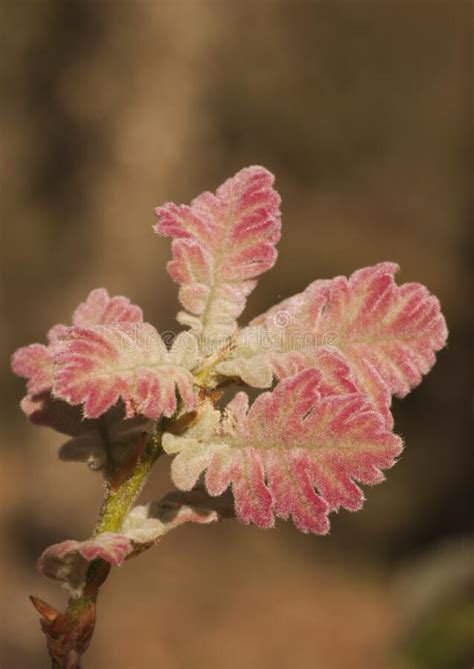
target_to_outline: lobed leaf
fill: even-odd
[[[205,192],[193,200],[190,206],[168,203],[154,210],[160,220],[153,228],[159,234],[171,237],[173,258],[168,264],[168,270],[172,278],[181,286],[179,294],[181,303],[187,311],[179,314],[178,319],[181,323],[191,326],[197,333],[203,336],[204,348],[210,349],[214,345],[212,339],[230,336],[236,330],[236,319],[243,311],[247,297],[256,285],[256,277],[273,266],[277,256],[275,245],[280,237],[280,197],[272,187],[274,176],[263,167],[253,166],[242,170],[218,188],[216,194]]]
[[[44,393],[52,388],[54,373],[54,350],[59,341],[68,331],[68,326],[61,324],[57,324],[50,329],[47,335],[48,345],[36,343],[18,349],[12,356],[12,368],[15,374],[28,379],[27,388],[27,394],[22,403],[22,407],[28,415],[32,414],[28,409],[31,404],[33,395]],[[80,326],[104,325],[122,322],[141,322],[143,318],[141,309],[137,306],[130,303],[129,299],[122,296],[110,297],[104,287],[91,291],[86,300],[77,307],[73,315],[73,325]]]
[[[208,524],[220,520],[220,514],[211,505],[207,506],[203,505],[198,506],[174,501],[171,493],[159,501],[134,507],[127,516],[122,526],[122,533],[132,541],[136,551],[153,544],[170,531],[185,523],[191,522],[201,524]]]
[[[66,402],[52,396],[52,388],[54,380],[54,353],[62,337],[66,336],[69,330],[68,326],[60,324],[52,327],[47,334],[48,345],[34,344],[18,349],[12,357],[12,366],[15,373],[28,379],[27,394],[21,402],[21,408],[33,424],[50,427],[55,430],[70,437],[61,447],[59,453],[62,460],[86,461],[92,469],[102,469],[106,463],[118,465],[137,441],[144,431],[151,432],[152,426],[151,421],[141,416],[126,419],[123,403],[118,403],[97,420],[84,419],[80,406],[72,406]],[[100,288],[92,291],[83,303],[76,308],[72,320],[75,326],[111,325],[119,322],[140,323],[143,317],[141,309],[122,296],[110,297],[105,289]]]
[[[196,363],[197,353],[195,338],[183,332],[176,338],[169,352],[155,328],[145,323],[116,323],[118,324],[90,327],[72,327],[55,349],[55,379],[53,389],[55,396],[73,405],[82,404],[85,418],[96,418],[102,415],[121,398],[125,401],[127,417],[137,413],[154,420],[163,415],[168,417],[174,414],[177,408],[176,390],[178,390],[185,407],[193,409],[195,402],[193,387],[193,377],[190,370]]]
[[[383,417],[375,410],[365,395],[352,386],[352,392],[332,394],[319,371],[307,369],[279,382],[274,391],[261,394],[249,409],[246,393],[238,393],[228,406],[223,421],[218,411],[209,404],[200,421],[183,436],[164,434],[163,447],[167,453],[176,455],[172,465],[172,478],[178,488],[189,491],[204,472],[205,484],[210,495],[221,495],[230,485],[234,494],[236,514],[241,521],[264,527],[273,527],[274,517],[291,518],[300,531],[324,534],[329,530],[328,513],[341,507],[354,511],[362,506],[364,497],[356,482],[374,484],[384,479],[381,470],[391,467],[402,450],[402,440],[387,430]]]
[[[289,298],[253,321],[250,327],[241,332],[231,359],[220,364],[218,369],[223,375],[238,376],[251,385],[262,387],[270,385],[273,374],[280,379],[308,367],[320,367],[323,353],[330,353],[347,366],[357,387],[368,395],[391,425],[390,404],[392,394],[402,397],[421,381],[422,375],[427,373],[435,362],[435,353],[446,345],[447,329],[437,298],[430,294],[424,286],[412,282],[397,286],[393,278],[398,266],[392,263],[381,263],[375,266],[356,271],[350,278],[338,277],[330,281],[315,281],[302,293]]]
[[[73,597],[80,597],[83,593],[89,562],[99,558],[114,566],[120,566],[126,558],[139,553],[156,543],[168,532],[187,522],[206,524],[220,520],[220,513],[213,508],[212,504],[208,507],[200,502],[199,506],[178,501],[171,494],[166,496],[160,501],[134,507],[127,515],[118,533],[105,532],[85,541],[67,540],[47,548],[40,557],[37,564],[38,571],[48,578],[62,582]]]
[[[62,582],[74,598],[82,595],[86,579],[89,562],[97,559],[101,559],[115,566],[120,566],[133,549],[132,541],[122,534],[107,532],[85,541],[67,540],[51,546],[44,551],[37,562],[37,568],[40,573],[49,578]]]

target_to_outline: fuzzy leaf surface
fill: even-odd
[[[447,336],[447,328],[437,299],[422,285],[413,282],[396,286],[394,274],[398,268],[394,263],[381,263],[375,266],[356,271],[350,278],[337,277],[331,281],[315,281],[302,293],[287,299],[253,321],[250,327],[240,333],[232,358],[220,364],[219,370],[223,375],[238,376],[251,385],[262,388],[270,385],[273,376],[281,379],[307,367],[320,367],[321,357],[328,352],[347,365],[358,388],[369,396],[391,425],[389,408],[392,394],[402,397],[418,384],[435,362],[435,352],[444,347]]]
[[[18,349],[13,356],[12,363],[13,370],[16,374],[28,378],[27,393],[21,402],[21,408],[33,424],[51,428],[60,433],[70,437],[60,448],[59,455],[62,460],[86,461],[92,469],[103,469],[106,464],[119,465],[144,431],[150,432],[152,428],[151,421],[141,416],[126,419],[123,403],[116,404],[97,420],[83,419],[81,406],[73,406],[62,400],[53,397],[52,390],[54,379],[54,353],[61,338],[67,334],[70,326],[59,324],[50,329],[47,336],[48,345],[34,344]],[[110,297],[104,287],[91,291],[86,300],[77,307],[72,318],[73,325],[82,326],[109,325],[122,322],[133,323],[143,322],[142,310],[123,295]]]
[[[185,523],[191,522],[201,524],[207,524],[218,521],[220,517],[218,512],[212,508],[212,505],[207,506],[195,506],[190,504],[182,503],[173,500],[172,496],[168,495],[161,500],[144,505],[139,505],[133,508],[127,516],[122,527],[122,533],[132,540],[135,547],[139,549],[157,542],[165,534]]]
[[[172,493],[159,501],[134,507],[127,515],[119,532],[115,533],[107,532],[85,541],[67,540],[53,545],[46,549],[40,557],[37,564],[38,571],[46,577],[62,582],[73,597],[80,597],[83,593],[89,562],[99,558],[114,566],[120,566],[126,558],[139,553],[156,543],[167,533],[185,523],[189,522],[207,524],[218,521],[220,517],[219,513],[210,506],[201,504],[197,506],[174,500]]]
[[[54,580],[60,581],[73,597],[78,597],[82,595],[86,579],[89,562],[99,558],[115,566],[120,566],[133,549],[132,541],[122,534],[107,532],[86,541],[66,540],[48,547],[38,559],[37,566],[38,571],[43,575]]]
[[[198,423],[183,436],[164,434],[163,447],[167,453],[176,455],[172,465],[172,478],[177,487],[183,490],[190,490],[204,472],[206,489],[212,495],[221,495],[230,485],[234,494],[236,514],[241,521],[264,527],[273,527],[275,516],[292,519],[297,528],[304,532],[325,533],[329,530],[328,513],[341,507],[354,511],[360,509],[364,500],[363,493],[356,483],[374,484],[384,479],[381,470],[391,467],[402,450],[401,439],[387,430],[383,416],[374,410],[366,395],[354,388],[352,393],[328,394],[321,374],[312,368],[280,381],[273,392],[262,393],[249,409],[246,393],[238,393],[228,406],[223,421],[218,411],[209,406]]]
[[[274,176],[263,167],[253,166],[242,170],[218,188],[216,195],[206,191],[193,200],[190,206],[168,203],[154,210],[160,220],[153,229],[159,234],[171,237],[173,258],[168,265],[169,275],[181,286],[179,294],[181,303],[186,311],[179,314],[178,319],[181,323],[191,326],[197,333],[208,339],[227,337],[236,330],[236,319],[243,311],[247,297],[256,285],[255,278],[272,267],[277,257],[275,246],[280,237],[280,197],[273,188]],[[213,342],[204,340],[204,346],[211,347]]]
[[[29,408],[33,396],[52,389],[54,374],[54,350],[59,341],[68,331],[68,326],[61,324],[57,324],[50,329],[47,335],[48,345],[36,343],[18,349],[12,356],[12,368],[15,374],[28,379],[27,386],[27,396],[23,399],[22,407],[27,415],[31,415]],[[142,310],[137,306],[132,304],[128,298],[121,296],[109,297],[108,293],[103,287],[91,291],[85,301],[78,306],[74,312],[72,321],[75,326],[88,326],[112,324],[122,322],[143,322]]]
[[[96,418],[102,415],[121,398],[125,401],[127,417],[137,413],[155,420],[162,415],[170,417],[176,410],[177,406],[176,390],[178,390],[185,406],[191,409],[194,405],[193,377],[190,370],[195,364],[197,356],[196,339],[184,332],[176,338],[169,352],[157,331],[147,323],[117,323],[113,325],[96,326],[87,328],[78,327],[70,328],[55,349],[55,379],[53,389],[54,395],[73,405],[82,404],[85,418]]]

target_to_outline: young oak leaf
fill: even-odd
[[[178,320],[183,324],[188,325],[203,337],[205,348],[206,338],[227,337],[236,330],[236,319],[243,311],[247,297],[256,285],[256,277],[273,266],[277,256],[275,245],[280,239],[280,197],[272,187],[274,176],[262,167],[254,166],[243,169],[217,189],[216,194],[205,192],[193,200],[190,206],[168,203],[154,210],[160,220],[154,227],[155,232],[173,238],[172,247],[173,258],[168,264],[169,275],[181,286],[179,294],[181,303],[186,310],[178,315]]]
[[[85,418],[96,418],[102,415],[122,397],[124,401],[128,418],[137,413],[152,419],[157,419],[162,415],[169,417],[177,410],[176,390],[178,390],[185,407],[193,408],[195,404],[194,381],[190,371],[196,363],[197,357],[196,339],[190,334],[182,333],[176,338],[169,352],[156,329],[148,323],[118,323],[114,325],[71,328],[61,340],[55,351],[55,377],[53,392],[55,396],[73,405],[82,404]]]
[[[341,276],[329,281],[315,281],[302,293],[287,299],[253,321],[249,327],[241,332],[232,359],[219,364],[218,369],[223,375],[238,376],[251,385],[262,387],[270,385],[273,374],[280,379],[307,367],[318,367],[322,351],[329,351],[349,366],[359,389],[366,393],[386,416],[388,425],[392,424],[389,409],[392,394],[402,397],[418,384],[435,362],[435,352],[444,347],[447,336],[447,329],[437,298],[430,294],[424,286],[412,282],[397,286],[394,280],[397,264],[384,262],[355,272],[348,278]]]
[[[81,408],[51,396],[54,379],[54,352],[60,340],[69,331],[69,326],[58,324],[50,329],[47,336],[48,345],[34,344],[18,349],[12,357],[12,366],[15,373],[28,379],[27,386],[27,394],[21,402],[21,407],[32,423],[36,425],[49,427],[70,437],[60,448],[60,459],[86,461],[92,469],[102,469],[111,456],[117,465],[136,442],[143,431],[150,431],[151,425],[150,420],[137,416],[126,420],[123,403],[116,405],[97,420],[83,419]],[[104,287],[91,291],[86,300],[77,307],[72,318],[73,325],[78,326],[109,325],[120,322],[137,323],[143,320],[142,310],[123,295],[110,297]]]
[[[101,559],[112,565],[120,566],[133,549],[132,541],[128,537],[118,533],[107,532],[86,541],[67,540],[51,546],[44,551],[37,562],[37,568],[40,573],[49,578],[62,582],[65,588],[70,592],[71,596],[78,598],[83,594],[83,590],[86,580],[89,563],[96,559]]]
[[[27,415],[31,415],[31,408],[34,396],[51,390],[53,384],[54,370],[54,353],[55,347],[68,330],[68,325],[57,324],[50,329],[47,335],[48,345],[36,343],[18,349],[12,356],[12,368],[15,374],[27,378],[27,394],[22,403],[22,407]],[[72,320],[74,326],[87,326],[111,324],[119,322],[139,322],[144,321],[142,311],[138,306],[131,304],[129,299],[122,296],[109,297],[108,293],[103,287],[91,291],[85,301],[78,306],[74,312]]]
[[[201,524],[207,524],[218,521],[220,517],[219,513],[210,504],[210,508],[194,506],[190,504],[184,504],[173,500],[171,494],[165,496],[162,500],[142,505],[135,506],[128,514],[123,523],[121,532],[131,540],[135,549],[139,551],[145,547],[153,544],[170,531],[185,523],[191,522]]]
[[[172,479],[179,489],[190,490],[205,471],[205,485],[210,495],[221,495],[231,484],[235,502],[236,514],[241,521],[264,527],[273,527],[275,515],[286,519],[291,516],[296,527],[304,532],[325,533],[329,530],[328,513],[342,507],[352,511],[361,508],[364,500],[363,493],[355,482],[374,484],[384,479],[381,470],[391,467],[402,450],[402,440],[388,431],[383,418],[373,407],[365,394],[356,391],[339,394],[326,394],[320,373],[314,369],[307,369],[279,382],[274,391],[261,394],[249,408],[246,393],[238,393],[228,405],[224,420],[220,420],[220,413],[209,406],[202,419],[183,436],[164,434],[163,447],[167,453],[176,455],[172,465]]]
[[[89,562],[100,559],[114,566],[120,566],[127,557],[141,552],[156,543],[167,533],[185,523],[189,522],[207,524],[220,520],[221,514],[214,509],[212,503],[209,507],[175,501],[171,493],[158,501],[132,508],[125,518],[119,532],[105,532],[85,541],[67,540],[51,546],[44,551],[37,562],[38,571],[45,576],[54,580],[60,581],[73,597],[80,597],[83,593]]]

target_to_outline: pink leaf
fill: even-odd
[[[389,408],[392,394],[402,397],[418,384],[435,362],[435,353],[446,344],[447,330],[438,301],[421,284],[409,283],[397,287],[393,276],[398,267],[392,263],[381,263],[355,272],[350,278],[338,277],[330,281],[315,281],[304,292],[286,300],[252,322],[251,327],[242,332],[232,360],[220,364],[218,369],[222,374],[239,376],[252,385],[269,385],[273,373],[280,379],[307,367],[320,367],[321,352],[330,352],[349,368],[358,387],[368,395],[385,414],[390,425]]]
[[[329,530],[328,513],[341,507],[354,511],[362,507],[364,499],[362,492],[355,482],[374,484],[384,479],[380,470],[391,467],[402,450],[401,439],[387,430],[384,419],[373,407],[363,393],[355,392],[333,395],[317,370],[307,369],[280,382],[272,393],[262,393],[249,409],[247,395],[238,393],[228,406],[225,419],[220,421],[219,413],[210,406],[202,419],[183,436],[164,434],[163,445],[168,454],[177,454],[172,465],[172,476],[177,487],[184,490],[191,489],[204,471],[207,490],[212,495],[221,495],[230,484],[233,491],[237,516],[244,522],[252,522],[262,527],[272,527],[275,516],[286,518],[291,516],[298,529],[305,532],[325,533]]]
[[[31,409],[34,403],[32,396],[50,390],[53,384],[54,370],[54,361],[53,356],[56,345],[67,332],[69,327],[58,323],[48,331],[48,345],[38,344],[33,344],[18,349],[12,357],[12,369],[16,375],[28,378],[27,388],[28,394],[22,402],[22,407],[28,415],[32,413]],[[110,297],[104,287],[91,291],[85,302],[80,304],[75,311],[73,317],[74,325],[90,326],[101,324],[109,324],[121,322],[139,322],[143,320],[141,309],[122,296]]]
[[[156,543],[167,533],[185,523],[189,522],[207,524],[218,521],[221,517],[220,512],[214,508],[216,504],[206,504],[203,495],[197,498],[198,505],[183,502],[184,498],[179,499],[171,492],[160,501],[134,507],[126,516],[119,533],[106,532],[85,541],[67,540],[47,548],[40,557],[37,564],[39,572],[51,579],[61,581],[73,597],[80,597],[83,593],[89,562],[98,559],[104,560],[114,566],[120,566],[126,558]]]
[[[180,294],[181,303],[188,312],[180,315],[180,321],[195,328],[198,333],[211,337],[231,335],[236,329],[236,319],[244,309],[246,298],[255,286],[255,278],[273,266],[277,255],[275,248],[280,236],[280,197],[272,187],[274,177],[262,167],[254,166],[242,170],[219,187],[215,195],[205,192],[193,200],[190,206],[168,203],[156,209],[159,221],[154,228],[157,233],[173,238],[173,258],[168,265],[168,270],[172,278],[181,285]]]
[[[103,469],[107,460],[112,457],[115,465],[120,464],[144,431],[150,431],[152,427],[150,421],[142,417],[125,418],[123,404],[118,403],[97,420],[84,419],[80,406],[72,406],[62,400],[53,397],[51,392],[54,380],[54,353],[62,338],[66,336],[70,328],[61,324],[52,327],[48,333],[48,345],[34,344],[18,349],[12,359],[12,366],[15,373],[28,378],[27,393],[20,406],[33,424],[50,427],[59,432],[72,437],[60,447],[60,459],[86,461],[94,469]],[[87,325],[142,322],[142,311],[123,296],[110,297],[105,289],[101,288],[92,291],[84,303],[80,304],[74,313],[73,320],[75,325]]]
[[[42,555],[39,559],[39,568],[41,572],[45,573],[46,560],[52,559],[57,560],[61,560],[67,555],[73,552],[80,553],[88,562],[99,558],[113,565],[118,566],[122,564],[126,556],[131,550],[131,543],[129,539],[120,534],[107,532],[102,534],[95,538],[80,542],[73,540],[67,540],[49,547]]]
[[[145,323],[121,323],[123,324],[97,326],[88,328],[73,327],[61,341],[55,352],[55,373],[54,394],[73,405],[83,404],[85,418],[95,418],[103,414],[121,398],[125,401],[128,416],[138,413],[155,420],[162,415],[171,416],[177,409],[176,389],[178,390],[185,406],[190,409],[194,406],[193,377],[189,370],[195,365],[197,353],[194,337],[183,333],[177,337],[169,352],[155,328]]]
[[[67,540],[51,546],[44,551],[38,560],[37,565],[38,571],[49,578],[62,582],[74,598],[82,595],[86,579],[89,562],[96,559],[101,559],[115,566],[120,566],[133,549],[132,541],[127,537],[121,534],[107,532],[96,537],[82,542],[74,540]]]

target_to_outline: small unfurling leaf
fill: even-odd
[[[94,560],[100,559],[112,565],[118,566],[122,564],[126,557],[132,550],[132,541],[122,534],[107,532],[85,541],[67,540],[51,546],[44,551],[38,560],[37,565],[38,571],[46,577],[62,582],[73,597],[79,597],[83,594],[89,563]]]
[[[123,534],[132,540],[135,550],[139,551],[146,547],[157,542],[160,538],[172,530],[185,523],[191,522],[201,524],[208,524],[219,520],[219,514],[212,506],[207,507],[183,503],[173,499],[172,495],[168,495],[160,501],[134,507],[126,517],[122,527]]]
[[[47,577],[61,582],[73,597],[79,597],[83,594],[90,562],[100,559],[113,566],[119,566],[129,557],[139,553],[153,545],[164,535],[183,524],[188,522],[207,524],[218,521],[222,517],[214,504],[205,505],[202,494],[197,501],[191,497],[189,503],[171,493],[159,501],[134,507],[126,516],[119,532],[106,532],[84,541],[67,540],[51,546],[45,550],[38,560],[37,566],[40,573]]]

